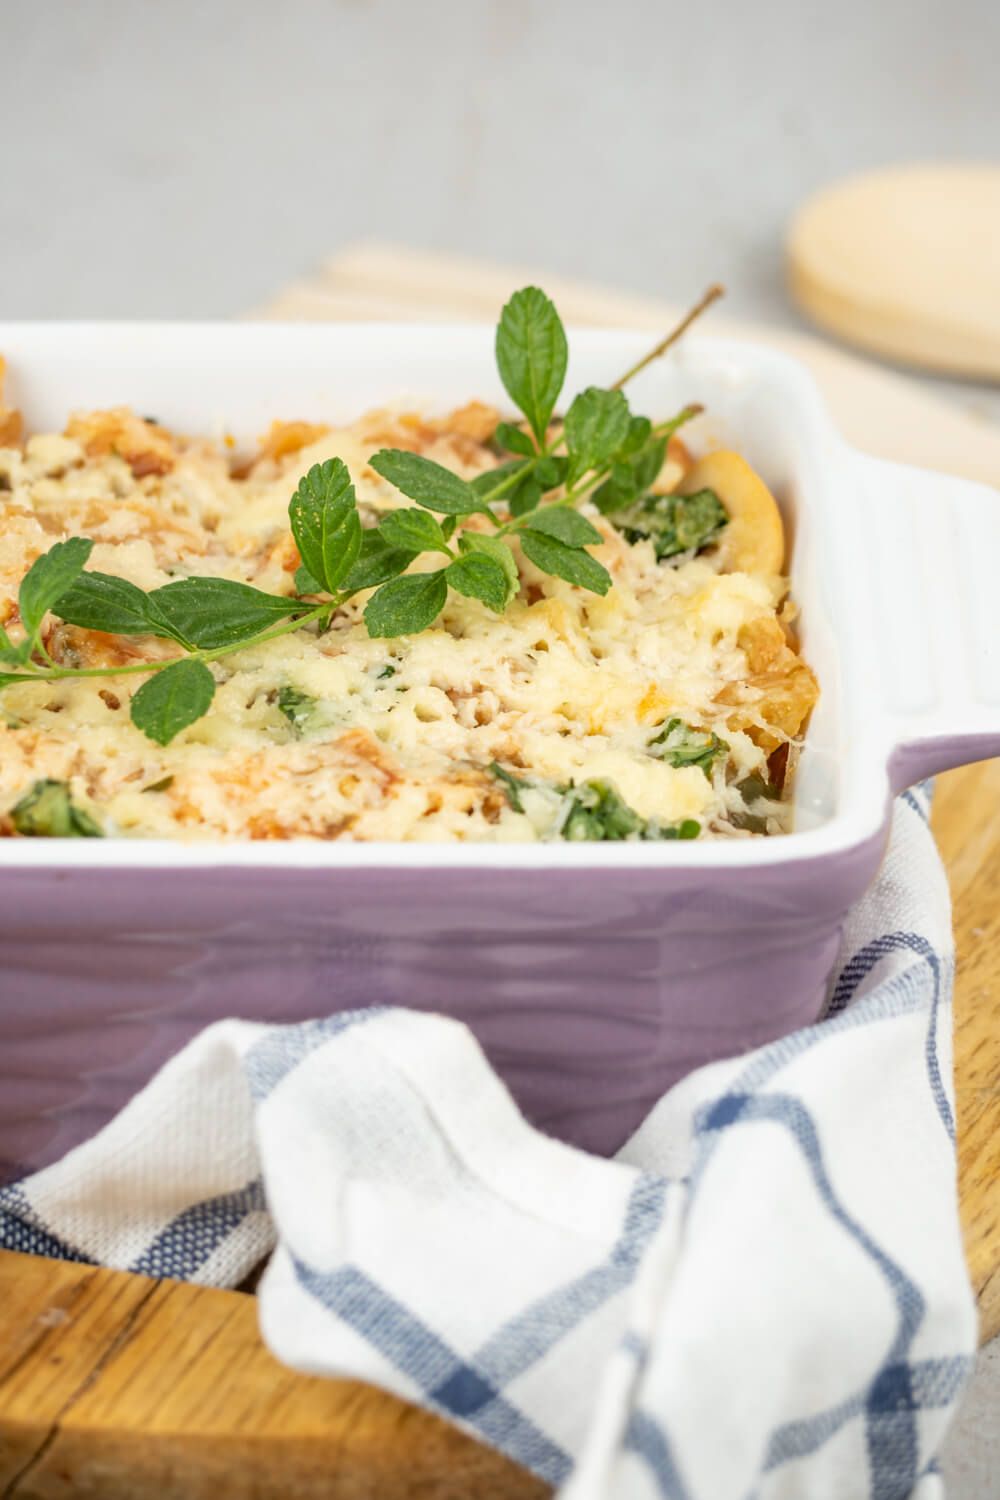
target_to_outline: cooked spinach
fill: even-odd
[[[277,700],[278,708],[289,723],[297,736],[304,734],[316,716],[318,702],[314,697],[286,684],[279,689]]]
[[[531,785],[526,780],[515,776],[504,768],[498,762],[492,761],[488,768],[492,775],[502,783],[510,806],[515,812],[524,813],[524,808],[520,794],[522,790]]]
[[[612,784],[603,780],[591,780],[564,788],[566,798],[559,823],[559,837],[567,841],[619,841],[629,839],[653,841],[697,838],[701,831],[700,823],[689,818],[676,825],[662,825],[655,819],[645,820],[626,803]]]
[[[67,783],[50,779],[43,779],[35,782],[31,789],[12,809],[10,815],[15,829],[20,835],[28,837],[73,837],[96,838],[103,837],[103,831],[91,816],[73,803]]]
[[[767,817],[778,815],[781,798],[780,789],[758,773],[751,773],[736,785],[746,805],[745,809],[728,815],[733,826],[757,834],[767,834]],[[759,810],[761,803],[765,804],[763,810],[751,811],[750,804],[757,805]]]
[[[525,812],[522,797],[524,790],[533,788],[559,798],[554,828],[549,836],[565,841],[653,841],[697,838],[701,831],[700,823],[690,818],[675,825],[663,825],[656,819],[644,819],[626,803],[612,783],[604,780],[594,779],[579,783],[551,783],[515,776],[495,761],[487,768],[503,784],[509,804],[515,812]]]
[[[715,492],[709,489],[702,489],[690,495],[648,495],[627,509],[613,514],[611,520],[631,544],[647,539],[652,542],[657,560],[662,560],[681,554],[700,551],[714,540],[729,520],[728,514]]]
[[[668,720],[657,735],[648,743],[649,752],[672,767],[699,766],[710,779],[714,761],[728,754],[729,744],[710,731],[692,728],[679,718],[675,717]]]

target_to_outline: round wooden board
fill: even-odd
[[[935,164],[894,168],[836,184],[809,200],[796,216],[789,236],[788,266],[791,291],[802,309],[817,323],[847,341],[890,358],[940,372],[996,380],[1000,374],[1000,166]]]
[[[443,1422],[371,1387],[298,1375],[274,1362],[259,1340],[253,1297],[0,1252],[0,1497],[9,1500],[52,1500],[72,1494],[90,1500],[127,1500],[150,1493],[164,1500],[252,1500],[539,1500],[548,1491],[538,1480]],[[952,883],[956,923],[955,1061],[961,1210],[971,1277],[979,1299],[982,1339],[1000,1331],[1000,912],[1000,762],[989,762],[940,777],[933,819]],[[752,330],[809,362],[845,432],[859,445],[888,456],[1000,482],[1000,435],[905,383],[801,336]],[[375,247],[348,252],[316,281],[285,293],[276,311],[298,317],[418,316],[492,318],[513,285],[532,278],[524,273]],[[666,328],[674,309],[545,277],[543,282],[571,321]]]

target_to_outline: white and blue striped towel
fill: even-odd
[[[947,890],[919,791],[897,804],[891,853],[878,884],[850,921],[826,1021],[748,1056],[703,1069],[669,1092],[616,1161],[588,1157],[527,1127],[463,1026],[401,1009],[363,1011],[284,1029],[226,1021],[201,1034],[98,1137],[36,1176],[0,1191],[0,1245],[229,1286],[274,1247],[258,1296],[263,1335],[277,1357],[304,1371],[361,1377],[444,1414],[536,1471],[572,1500],[929,1499],[942,1493],[934,1459],[972,1361],[976,1323],[957,1224],[950,1040],[951,944]]]

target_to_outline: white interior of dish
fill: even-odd
[[[692,337],[636,379],[628,390],[634,408],[660,420],[692,400],[707,410],[684,434],[698,451],[725,445],[739,450],[770,484],[782,507],[791,548],[791,574],[804,654],[819,676],[822,694],[811,722],[795,785],[795,832],[774,839],[633,845],[370,845],[314,843],[194,845],[157,841],[66,842],[58,848],[59,863],[137,865],[370,865],[395,864],[578,866],[667,864],[756,865],[844,849],[875,832],[885,815],[887,787],[884,748],[869,727],[877,716],[867,713],[863,645],[852,629],[851,539],[861,497],[854,492],[852,456],[837,437],[808,375],[793,361],[749,345]],[[0,324],[0,347],[8,362],[8,400],[24,409],[29,430],[61,430],[69,410],[125,404],[182,431],[231,434],[250,442],[276,418],[349,422],[369,408],[392,403],[443,410],[476,397],[509,407],[495,371],[492,328],[413,325],[135,324]],[[567,392],[613,380],[648,347],[652,337],[629,331],[573,330]],[[55,848],[42,840],[0,843],[3,864],[52,864]]]

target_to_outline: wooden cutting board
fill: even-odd
[[[243,1500],[536,1500],[548,1491],[539,1481],[434,1417],[360,1384],[298,1376],[273,1361],[259,1340],[253,1297],[0,1252],[0,1500],[53,1500],[70,1495],[115,1500],[153,1493],[161,1500]],[[941,776],[933,820],[952,881],[958,953],[955,1048],[961,1206],[970,1272],[979,1300],[983,1339],[1000,1329],[1000,912],[1000,761]],[[534,273],[363,245],[331,261],[315,279],[291,288],[259,315],[304,318],[492,318],[513,286],[541,278],[569,321],[666,329],[677,309]],[[712,327],[778,345],[810,363],[846,436],[874,453],[1000,484],[1000,432],[929,396],[919,388],[801,335],[729,324],[719,317]]]
[[[966,164],[936,163],[887,168],[832,185],[802,206],[791,228],[788,257],[790,285],[797,302],[817,323],[847,341],[898,361],[956,375],[996,381],[1000,378],[1000,167],[986,163]]]

